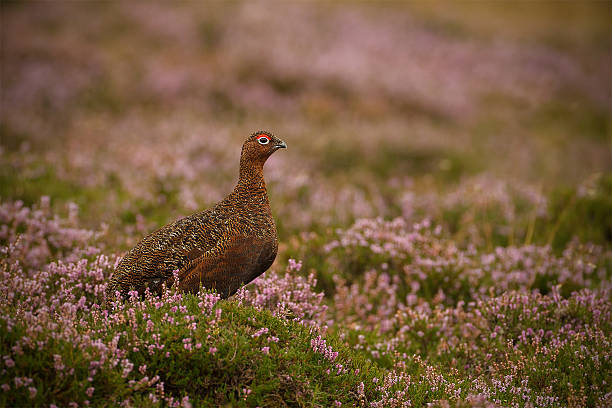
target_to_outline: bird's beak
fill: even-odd
[[[277,149],[284,148],[286,149],[287,147],[286,143],[283,141],[278,141],[280,142],[275,145],[275,146]]]

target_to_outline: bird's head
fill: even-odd
[[[265,131],[257,131],[249,136],[242,147],[241,165],[243,163],[259,164],[263,165],[269,156],[277,150],[283,148],[287,148],[286,143],[269,132]]]

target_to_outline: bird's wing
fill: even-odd
[[[223,241],[236,223],[235,216],[219,222],[225,225],[219,225],[220,233],[216,233],[214,228],[208,220],[208,211],[197,215],[201,218],[197,220],[190,216],[162,227],[150,234],[124,256],[114,273],[109,284],[109,293],[119,290],[123,292],[125,297],[130,286],[142,293],[147,286],[153,293],[160,293],[162,284],[167,280],[172,281],[172,271],[180,269],[209,250],[213,249]]]
[[[227,226],[226,234],[213,248],[199,254],[195,252],[191,253],[192,258],[179,272],[179,289],[195,293],[202,286],[208,289],[214,289],[224,298],[233,294],[241,285],[249,282],[263,271],[259,264],[261,262],[260,257],[270,243],[244,235],[238,229],[233,219]],[[266,261],[265,270],[270,265]],[[167,284],[173,284],[173,277],[172,281]]]

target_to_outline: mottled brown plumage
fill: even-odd
[[[169,286],[174,283],[173,271],[179,270],[179,288],[184,291],[197,292],[201,286],[216,290],[224,298],[233,295],[240,286],[251,281],[268,269],[276,257],[278,246],[276,227],[272,216],[263,175],[263,166],[270,155],[280,148],[286,148],[286,143],[267,132],[261,131],[252,134],[244,143],[241,154],[239,180],[233,191],[224,199],[209,209],[175,221],[149,234],[124,256],[111,277],[107,289],[107,299],[112,298],[118,291],[124,298],[131,289],[143,294],[147,287],[154,293],[160,293],[163,282]]]

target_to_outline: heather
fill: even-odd
[[[603,407],[612,405],[612,160],[610,154],[609,3],[524,3],[511,10],[492,3],[425,4],[276,4],[272,13],[265,3],[29,3],[2,2],[2,104],[0,126],[0,406],[319,406],[416,407],[422,406]],[[265,174],[280,241],[279,256],[270,270],[226,301],[206,289],[194,296],[167,289],[163,295],[108,302],[104,297],[107,280],[119,258],[145,234],[176,218],[212,205],[231,189],[237,177],[239,148],[246,135],[260,128],[273,131],[290,146],[267,162]]]

